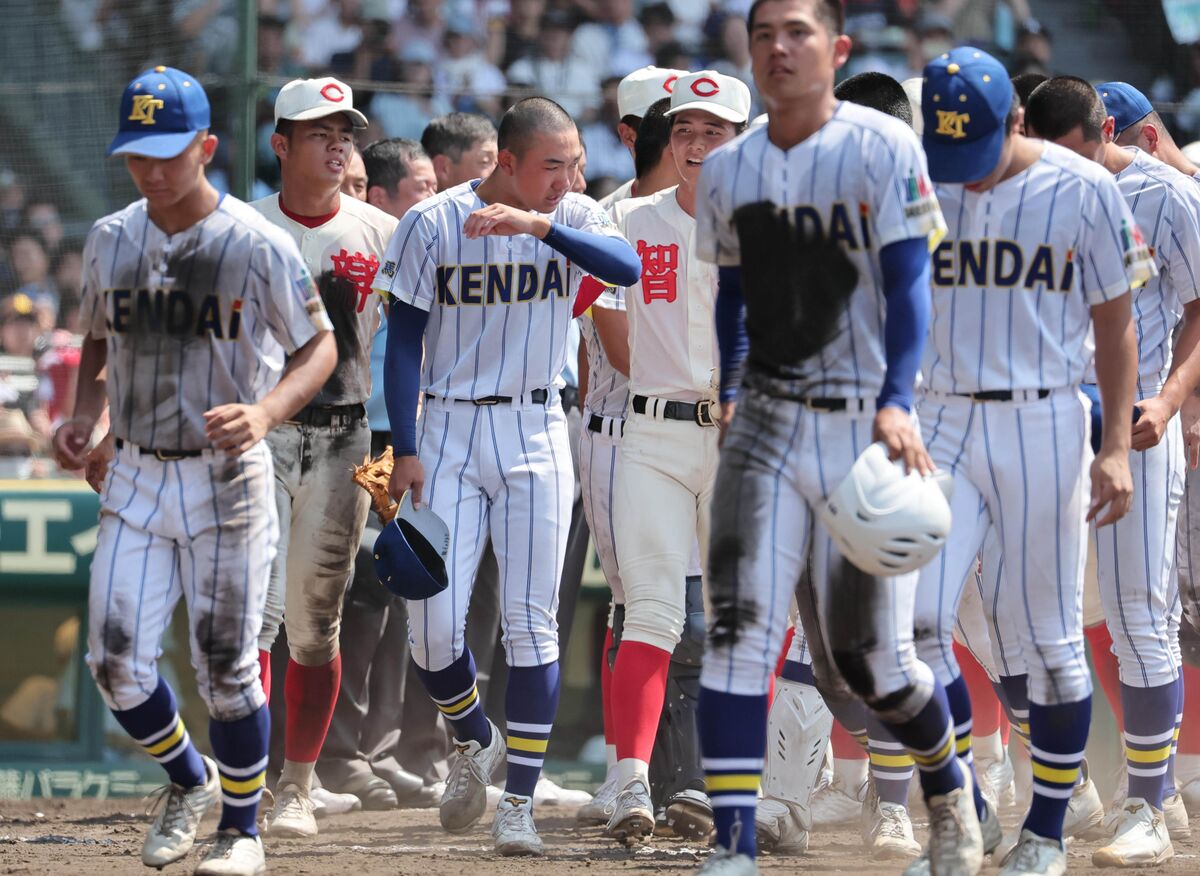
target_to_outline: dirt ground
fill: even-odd
[[[473,834],[453,838],[440,830],[435,809],[377,813],[354,813],[321,821],[321,835],[313,840],[267,840],[268,864],[272,873],[301,874],[468,874],[523,874],[575,872],[599,875],[648,872],[689,873],[703,860],[701,851],[680,841],[657,839],[647,848],[632,854],[600,836],[600,828],[578,828],[568,812],[544,806],[537,820],[548,850],[544,859],[501,859],[493,854],[487,818]],[[138,858],[147,820],[142,816],[139,801],[50,799],[30,802],[0,802],[0,874],[146,874]],[[878,876],[900,873],[900,865],[874,863],[864,854],[856,828],[845,828],[818,832],[808,855],[801,857],[760,857],[760,869],[774,873],[812,871]],[[1194,838],[1175,844],[1176,856],[1171,864],[1154,872],[1166,874],[1200,873],[1200,824]],[[1091,869],[1090,854],[1100,843],[1077,843],[1069,849],[1069,867],[1075,872]],[[165,875],[189,873],[203,853],[196,849],[184,862],[166,868]],[[201,834],[215,828],[215,820],[206,820]],[[1014,823],[1019,813],[1006,813],[1005,824]],[[918,838],[923,838],[923,823],[917,822]]]

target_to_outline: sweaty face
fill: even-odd
[[[571,191],[582,156],[582,148],[576,128],[572,125],[557,132],[540,133],[530,137],[521,154],[515,156],[514,169],[514,183],[517,195],[526,209],[544,213],[552,212],[567,192]]]
[[[677,170],[685,185],[694,188],[698,182],[704,158],[713,150],[736,137],[736,129],[733,123],[721,119],[709,112],[700,110],[685,110],[674,116],[668,147]]]
[[[366,201],[367,183],[367,178],[365,166],[360,155],[356,150],[351,156],[343,180],[341,187],[342,192],[358,200]]]
[[[813,96],[832,88],[833,73],[844,64],[848,55],[850,43],[848,38],[832,34],[816,13],[816,0],[769,0],[757,9],[750,35],[751,66],[756,86],[769,107]]]
[[[457,162],[450,162],[449,167],[451,180],[444,184],[445,188],[475,179],[486,179],[496,167],[497,161],[497,145],[495,139],[479,142],[470,149],[463,152]]]
[[[353,150],[352,126],[346,117],[341,113],[314,120],[294,122],[290,139],[274,134],[272,141],[284,165],[285,173],[316,186],[340,187]],[[287,141],[280,145],[279,140]]]
[[[178,204],[197,189],[203,179],[203,169],[210,159],[216,146],[216,138],[201,134],[181,153],[172,159],[158,159],[133,155],[126,155],[126,165],[135,185],[152,210],[160,212]]]

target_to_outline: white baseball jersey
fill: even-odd
[[[610,211],[618,202],[637,196],[633,193],[633,189],[636,183],[636,179],[631,179],[622,184],[609,194],[599,200],[599,205],[603,208]]]
[[[145,448],[179,450],[206,449],[204,412],[220,404],[257,402],[278,383],[286,357],[331,325],[311,277],[291,240],[243,202],[226,195],[211,214],[184,231],[168,236],[149,219],[144,199],[95,222],[85,245],[81,319],[93,338],[107,338],[107,389],[113,435]]]
[[[250,203],[273,223],[288,232],[297,244],[310,272],[314,277],[332,323],[338,352],[338,363],[333,373],[310,403],[316,407],[365,403],[371,394],[370,351],[380,320],[379,302],[372,293],[381,259],[397,223],[395,218],[371,205],[348,196],[341,196],[339,210],[333,215],[313,228],[283,208],[277,193]]]
[[[617,226],[636,249],[644,267],[640,280],[625,292],[630,329],[630,391],[636,394],[690,402],[716,398],[718,365],[714,315],[717,279],[716,267],[697,258],[696,222],[678,203],[676,186],[645,197],[622,201],[613,208]]]
[[[600,309],[620,311],[626,310],[623,290],[618,286],[606,290],[578,320],[582,338],[585,342],[588,360],[588,393],[584,405],[590,412],[607,417],[624,418],[628,404],[628,378],[613,367],[606,353],[599,333],[590,315],[590,309]]]
[[[437,397],[471,399],[496,395],[518,397],[534,389],[552,386],[566,364],[567,327],[582,274],[565,257],[532,235],[463,237],[462,224],[471,213],[485,206],[475,192],[478,180],[451,188],[412,207],[402,219],[388,247],[376,286],[381,293],[429,312],[421,389]],[[607,213],[588,197],[569,192],[547,218],[552,222],[595,233],[620,236]]]
[[[1138,384],[1139,397],[1156,394],[1162,387],[1169,372],[1172,358],[1172,334],[1182,315],[1182,306],[1197,298],[1200,266],[1200,192],[1190,178],[1135,147],[1129,147],[1135,161],[1115,176],[1116,182],[1148,244],[1150,254],[1160,273],[1134,290],[1132,305],[1138,339],[1139,359]]]
[[[705,159],[697,201],[697,253],[702,260],[724,266],[740,265],[740,248],[733,215],[740,206],[766,202],[792,215],[797,226],[837,242],[857,271],[857,286],[849,297],[833,339],[822,350],[794,368],[779,369],[800,381],[805,395],[875,398],[881,390],[885,370],[884,323],[885,311],[878,252],[889,244],[907,239],[929,237],[934,243],[946,229],[927,174],[926,159],[916,135],[900,120],[855,104],[841,102],[823,128],[785,152],[770,142],[766,125],[749,130]],[[753,335],[762,292],[745,288],[747,330]]]
[[[1045,143],[1043,156],[1024,172],[1002,182],[987,192],[974,193],[959,185],[938,185],[936,191],[950,229],[945,240],[935,249],[932,262],[933,315],[923,370],[927,388],[942,393],[1050,389],[1081,383],[1093,356],[1090,308],[1127,292],[1157,274],[1150,252],[1113,176],[1103,167],[1055,144]]]

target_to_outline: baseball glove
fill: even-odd
[[[356,467],[352,475],[352,480],[370,494],[372,507],[382,524],[386,526],[395,518],[399,504],[394,502],[388,492],[388,485],[394,464],[392,447],[388,446],[379,456]]]

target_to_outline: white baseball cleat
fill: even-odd
[[[585,806],[593,800],[592,795],[582,790],[563,788],[547,777],[542,774],[537,781],[532,798],[535,806],[556,806],[568,808]]]
[[[164,785],[150,795],[151,804],[147,813],[155,813],[155,817],[146,836],[142,851],[142,861],[147,866],[161,868],[186,856],[194,846],[197,829],[205,813],[221,796],[218,768],[212,759],[202,756],[208,780],[202,785],[187,789],[175,784]]]
[[[984,816],[980,823],[980,828],[984,856],[991,854],[996,862],[1003,859],[1003,854],[996,854],[1005,839],[999,818],[988,804]],[[930,876],[928,849],[925,849],[917,860],[913,861],[904,871],[904,876]],[[1017,844],[1015,834],[1012,840],[1005,849],[1005,854]]]
[[[1059,841],[1041,837],[1027,830],[1022,830],[1018,842],[1007,857],[1000,872],[1000,876],[1063,876],[1066,872],[1066,858],[1064,844]]]
[[[1169,835],[1172,841],[1181,841],[1191,838],[1192,834],[1187,810],[1182,795],[1178,793],[1163,799],[1163,809],[1164,821],[1167,827]]]
[[[696,872],[708,876],[757,876],[758,872],[756,861],[747,855],[738,853],[734,853],[722,847],[717,847]]]
[[[464,742],[453,740],[454,750],[451,754],[449,771],[439,807],[440,822],[445,830],[452,833],[462,833],[468,831],[480,821],[487,807],[487,792],[493,770],[506,757],[506,746],[502,735],[494,723],[489,720],[491,739],[487,747],[474,740]]]
[[[851,790],[846,787],[836,772],[831,782],[817,786],[812,796],[810,808],[812,825],[816,827],[836,826],[851,822],[860,817],[869,779],[858,788]]]
[[[1097,867],[1137,867],[1161,864],[1174,857],[1174,851],[1162,813],[1152,807],[1143,798],[1129,798],[1121,811],[1121,817],[1112,841],[1092,854],[1092,864]]]
[[[260,836],[247,836],[233,828],[218,832],[212,845],[202,861],[195,871],[196,876],[259,876],[266,873],[265,856]]]
[[[862,832],[864,844],[870,851],[874,860],[908,861],[922,854],[921,845],[914,839],[912,827],[907,808],[898,804],[881,802],[872,794],[862,812]]]
[[[964,786],[947,794],[934,796],[927,801],[930,814],[930,834],[927,848],[930,870],[938,876],[976,876],[983,864],[983,846],[980,825],[975,809],[971,771],[963,768]]]
[[[641,778],[634,778],[619,791],[613,803],[613,810],[604,833],[626,845],[641,843],[654,834],[655,825],[655,814],[648,787]]]
[[[318,830],[315,814],[315,805],[310,794],[295,785],[289,784],[279,787],[275,805],[266,820],[266,833],[274,838],[307,838],[317,836]]]
[[[977,758],[975,766],[976,774],[981,794],[995,812],[999,812],[1002,806],[1011,804],[1015,801],[1014,768],[1007,750],[1005,748],[1000,759],[987,761]]]
[[[1193,813],[1200,813],[1200,778],[1197,778],[1178,786],[1178,792],[1189,811]]]
[[[530,798],[514,796],[506,796],[500,802],[497,808],[492,828],[496,852],[503,856],[542,856],[545,851],[533,819],[533,804]]]
[[[802,855],[808,850],[810,836],[809,831],[804,828],[795,807],[782,801],[763,798],[758,801],[755,814],[756,841],[759,848],[779,855]]]
[[[615,769],[599,787],[590,801],[581,806],[576,814],[577,821],[584,823],[607,824],[612,812],[612,805],[619,790],[617,775]]]
[[[314,788],[310,791],[310,796],[314,805],[314,817],[318,818],[344,814],[361,809],[363,802],[354,794],[332,792],[324,788]]]
[[[674,794],[667,800],[665,813],[667,823],[677,837],[690,840],[707,842],[713,832],[714,820],[712,805],[707,793],[694,789],[685,789]]]
[[[1063,839],[1078,837],[1086,839],[1105,837],[1104,827],[1105,809],[1095,785],[1084,771],[1081,782],[1073,788],[1063,825]]]

